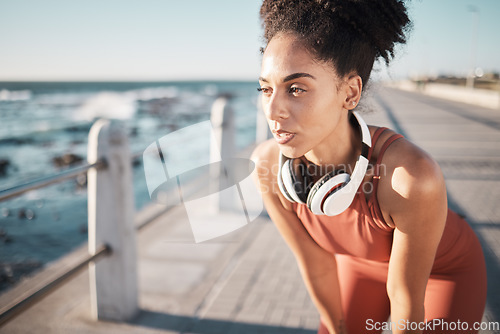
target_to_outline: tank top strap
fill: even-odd
[[[379,168],[383,157],[385,152],[390,145],[395,141],[401,138],[404,138],[404,136],[400,134],[394,133],[396,134],[391,135],[384,143],[382,146],[378,155],[375,167],[375,176],[379,176],[377,177],[380,178],[379,172]]]
[[[368,153],[368,161],[370,160],[375,146],[380,136],[384,131],[388,129],[389,128],[383,127],[379,127],[375,132],[372,138],[371,143],[372,141],[371,146]]]
[[[373,178],[372,181],[373,186],[372,191],[372,195],[369,200],[373,205],[372,210],[372,214],[375,221],[379,220],[381,223],[376,225],[380,227],[384,230],[389,231],[393,229],[386,223],[380,208],[377,198],[377,194],[378,184],[381,177],[380,174],[380,166],[383,156],[385,152],[392,143],[397,140],[405,137],[400,134],[395,133],[390,136],[383,144],[378,155]]]
[[[377,192],[378,182],[380,179],[380,165],[385,152],[392,143],[397,140],[404,137],[403,135],[395,133],[395,134],[391,135],[384,143],[381,148],[377,158],[373,179],[373,194],[372,199],[377,203],[376,205],[378,206],[378,201],[376,201],[376,196]]]

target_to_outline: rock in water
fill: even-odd
[[[68,153],[61,156],[54,157],[52,160],[53,164],[58,168],[71,166],[75,164],[77,164],[83,161],[84,159],[80,156],[70,153]]]

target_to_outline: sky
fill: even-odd
[[[102,80],[208,80],[255,80],[259,77],[261,55],[259,49],[264,46],[258,12],[261,0],[193,0],[189,1],[147,0],[0,0],[0,81],[45,80],[55,81]],[[449,74],[464,75],[473,67],[480,67],[485,71],[500,71],[500,0],[414,0],[409,3],[409,12],[414,24],[407,44],[397,50],[396,57],[390,67],[379,66],[376,76],[396,79],[411,76]]]

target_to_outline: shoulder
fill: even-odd
[[[277,180],[279,165],[279,158],[280,150],[275,140],[271,139],[258,145],[254,150],[251,156],[251,160],[255,163],[255,169],[253,175],[256,183],[260,191],[263,196],[264,202],[274,200],[279,200],[284,209],[291,210],[292,208],[292,203],[285,199],[279,190]]]
[[[406,139],[402,138],[392,143],[388,148],[382,160],[378,196],[380,206],[382,211],[391,218],[393,224],[397,225],[396,217],[403,215],[418,215],[422,211],[434,210],[436,214],[440,214],[447,209],[445,182],[440,168],[436,161],[428,154],[423,150]]]
[[[251,157],[252,161],[256,164],[256,169],[259,174],[272,170],[276,170],[277,167],[272,167],[278,165],[279,161],[279,148],[276,143],[272,138],[259,144],[253,151]]]
[[[387,163],[387,169],[391,174],[391,188],[400,195],[405,198],[410,198],[421,193],[430,193],[444,184],[443,176],[439,166],[435,160],[423,150],[414,144],[403,138],[391,144],[384,157],[383,161]]]

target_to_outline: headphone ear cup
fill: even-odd
[[[343,188],[350,180],[350,175],[342,170],[331,172],[325,175],[319,180],[315,184],[312,188],[307,198],[307,206],[314,214],[319,215],[324,215],[323,205],[327,197],[331,196],[337,191]]]

